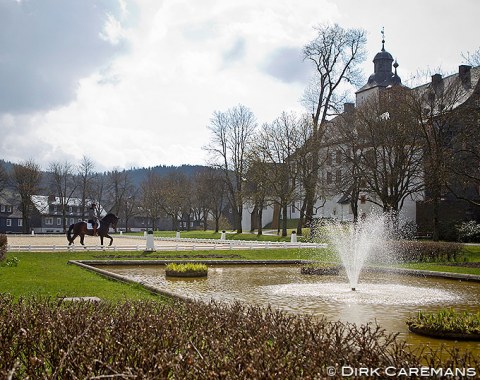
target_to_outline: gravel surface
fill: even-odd
[[[13,246],[65,246],[69,244],[65,235],[40,235],[7,235],[7,239],[8,245]],[[146,243],[146,238],[143,237],[135,238],[118,235],[113,235],[113,246],[136,246],[145,247]],[[211,248],[212,244],[194,242],[155,240],[154,241],[155,246],[164,249],[168,247],[174,248],[177,246],[185,247],[194,245],[199,248],[203,246]],[[95,246],[100,245],[100,237],[85,236],[84,242],[86,246]],[[80,246],[80,238],[78,237],[74,241],[75,246]],[[109,244],[109,239],[104,237],[104,245]]]

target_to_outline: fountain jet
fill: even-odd
[[[384,249],[387,233],[385,218],[381,215],[372,214],[354,224],[347,224],[334,223],[327,227],[327,237],[330,244],[340,257],[348,278],[352,292],[356,290],[361,272],[367,259],[372,252],[376,250]]]

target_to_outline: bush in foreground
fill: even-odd
[[[254,378],[261,379],[311,379],[327,377],[327,367],[378,367],[409,368],[427,365],[434,367],[479,367],[479,359],[455,350],[439,355],[410,351],[405,344],[375,325],[357,326],[351,324],[333,323],[261,308],[243,306],[237,303],[228,305],[206,304],[196,302],[167,305],[154,302],[127,302],[119,304],[78,302],[72,303],[30,299],[22,299],[16,304],[10,296],[0,296],[0,377],[16,379],[128,378],[149,379],[171,378],[176,379]]]

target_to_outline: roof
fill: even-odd
[[[430,82],[411,89],[420,95],[427,96],[433,93],[437,94],[450,90],[450,94],[446,93],[445,96],[450,96],[451,104],[447,104],[449,109],[456,109],[468,100],[473,95],[475,91],[480,92],[480,65],[469,69],[470,80],[462,83],[459,72],[445,77],[442,77],[437,74],[438,83],[436,84]],[[469,68],[469,66],[462,65],[460,68]]]
[[[41,214],[48,214],[50,205],[62,206],[61,198],[56,196],[55,197],[51,196],[41,195],[33,195],[31,198],[32,202],[37,209]],[[67,206],[78,207],[82,207],[82,200],[79,198],[70,198],[67,202]],[[100,214],[102,215],[106,214],[106,213],[102,206],[98,206],[100,207]],[[93,200],[87,199],[85,203],[89,204],[93,202]]]

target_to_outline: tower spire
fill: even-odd
[[[382,50],[380,51],[385,51],[384,45],[385,43],[385,35],[384,28],[383,26],[381,31],[382,37]]]

